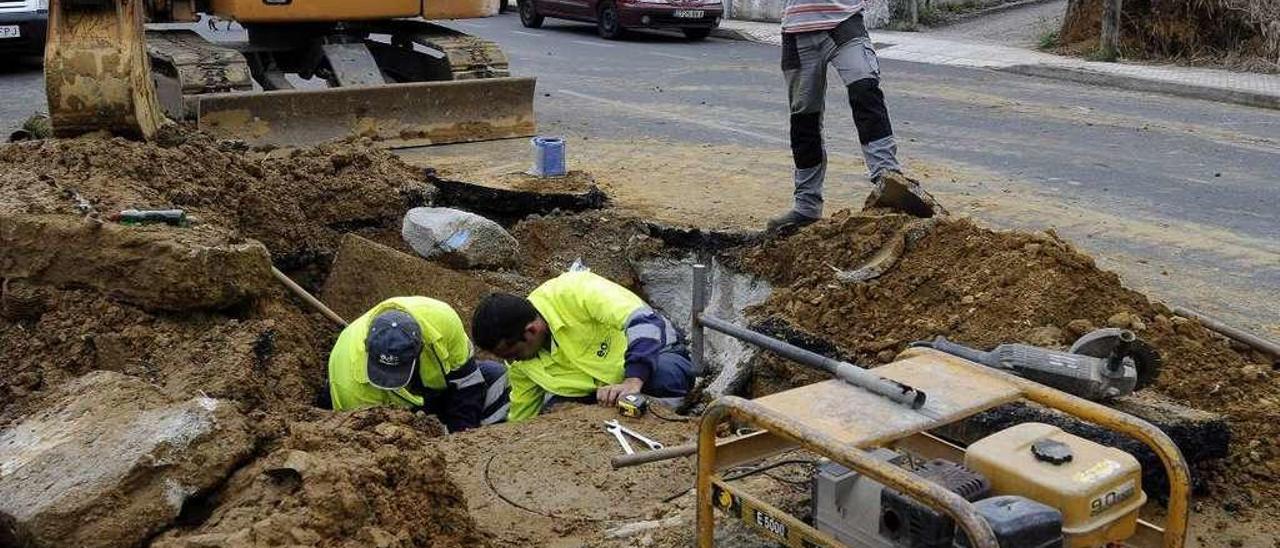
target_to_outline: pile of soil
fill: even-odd
[[[1121,3],[1121,52],[1127,56],[1224,64],[1240,70],[1280,73],[1280,5],[1272,0],[1225,0],[1181,1],[1132,0]],[[1103,0],[1069,0],[1059,37],[1066,50],[1086,53],[1096,49],[1100,33]]]
[[[247,409],[285,410],[310,405],[323,382],[325,355],[336,334],[321,318],[305,313],[278,289],[232,316],[200,312],[166,313],[150,312],[90,290],[62,290],[10,280],[7,288],[5,314],[0,315],[0,348],[4,348],[5,375],[0,376],[0,424],[7,423],[29,411],[28,400],[92,370],[115,371],[144,379],[174,394],[199,394],[235,401]]]
[[[427,203],[434,191],[420,169],[409,167],[389,152],[359,142],[335,144],[312,148],[251,151],[236,142],[217,141],[200,133],[187,133],[163,143],[142,143],[119,139],[86,138],[24,142],[0,147],[0,177],[7,182],[0,190],[0,212],[88,214],[96,213],[104,217],[127,208],[182,208],[201,222],[237,231],[268,246],[278,267],[287,270],[304,267],[319,259],[329,259],[343,233],[397,230],[404,210]]]
[[[628,259],[631,254],[650,247],[662,245],[655,239],[647,236],[648,230],[641,221],[621,215],[616,211],[603,210],[572,214],[533,216],[515,226],[511,233],[520,242],[523,258],[519,273],[536,280],[547,280],[564,272],[577,260],[594,272],[633,290],[639,289],[639,281]]]
[[[333,546],[434,547],[488,546],[488,539],[480,532],[457,485],[450,479],[441,453],[428,446],[430,439],[445,434],[439,421],[406,411],[381,408],[342,414],[317,413],[318,417],[286,425],[287,435],[271,445],[266,455],[235,473],[221,489],[198,504],[189,504],[183,517],[199,525],[171,529],[152,543],[159,548],[191,548],[211,546]]]
[[[1094,327],[1114,326],[1132,329],[1161,353],[1165,365],[1154,389],[1188,406],[1227,415],[1234,437],[1229,463],[1213,478],[1225,493],[1238,493],[1249,506],[1274,504],[1280,487],[1280,423],[1280,375],[1270,357],[1231,341],[1123,286],[1117,274],[1100,270],[1092,259],[1050,233],[995,232],[958,219],[942,220],[911,246],[896,265],[880,278],[863,283],[840,282],[833,268],[854,269],[908,219],[900,216],[866,216],[843,212],[785,239],[745,250],[744,265],[776,284],[771,298],[752,314],[780,317],[795,326],[839,345],[843,354],[864,364],[889,362],[911,342],[940,336],[985,350],[1004,342],[1024,342],[1061,348]],[[755,386],[756,394],[767,393],[812,380],[812,375],[771,359],[772,369],[757,379],[781,384]]]

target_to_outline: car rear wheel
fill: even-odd
[[[534,5],[534,0],[518,0],[518,9],[522,26],[529,28],[540,28],[544,21],[544,17],[538,14]]]
[[[610,40],[616,40],[622,38],[626,31],[620,24],[616,4],[611,0],[602,3],[599,9],[598,15],[597,28],[598,34],[603,38]]]
[[[681,30],[688,40],[693,41],[700,41],[706,39],[710,34],[712,29],[708,28],[686,28]]]

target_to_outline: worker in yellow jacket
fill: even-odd
[[[507,399],[508,390],[505,367],[497,362],[474,360],[472,346],[458,314],[446,303],[422,296],[407,296],[385,300],[353,322],[341,333],[329,357],[327,389],[320,405],[336,410],[348,410],[383,405],[419,409],[437,416],[452,433],[504,420],[508,410]]]
[[[672,324],[628,289],[589,271],[573,271],[543,283],[526,298],[501,293],[487,296],[474,311],[472,332],[478,346],[508,361],[508,379],[511,386],[509,420],[513,422],[533,417],[554,402],[564,400],[592,401],[612,407],[620,397],[640,392],[659,398],[681,398],[689,392],[695,378],[684,340]]]

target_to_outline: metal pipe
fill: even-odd
[[[347,327],[348,323],[333,311],[272,265],[271,270],[274,277],[284,285],[293,293],[309,305],[320,312],[328,318],[343,327]]]
[[[699,317],[699,323],[706,327],[761,347],[786,358],[808,366],[818,368],[828,372],[847,383],[915,409],[922,407],[926,402],[927,396],[924,392],[904,384],[881,377],[850,363],[838,361],[750,330],[705,314]]]
[[[691,329],[690,340],[690,351],[692,364],[695,375],[703,375],[706,371],[704,340],[704,331],[700,318],[706,306],[707,268],[705,264],[698,263],[693,265],[692,276],[693,283],[690,325]]]
[[[696,443],[689,443],[676,446],[668,446],[661,449],[645,451],[629,454],[621,454],[611,457],[611,466],[614,470],[638,465],[694,455],[698,452]]]
[[[728,412],[730,408],[723,403],[724,397],[711,404],[705,412],[700,423],[697,450],[697,470],[695,483],[696,493],[695,523],[696,539],[698,548],[714,548],[714,510],[712,506],[712,477],[715,471],[716,433],[718,425]]]
[[[1280,359],[1280,344],[1263,338],[1249,332],[1228,325],[1214,318],[1184,307],[1174,307],[1173,312],[1181,316],[1194,318],[1210,329],[1230,338],[1267,353]]]

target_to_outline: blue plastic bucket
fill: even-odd
[[[532,174],[539,177],[559,177],[566,175],[565,141],[559,137],[547,137],[539,136],[531,139],[533,158]]]

